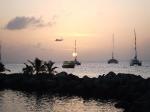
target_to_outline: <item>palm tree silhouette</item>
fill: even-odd
[[[52,67],[54,66],[54,62],[50,61],[46,62],[44,62],[38,58],[34,58],[36,59],[33,61],[28,60],[28,62],[31,64],[29,65],[25,63],[24,63],[26,67],[24,68],[23,69],[23,73],[25,74],[29,74],[30,75],[35,73],[37,75],[41,73],[47,73],[52,75],[53,74],[58,73],[54,70],[59,67]]]
[[[54,63],[53,61],[47,61],[49,62],[45,62],[44,64],[47,69],[47,71],[49,74],[53,74],[58,73],[54,70],[59,67],[53,67]]]

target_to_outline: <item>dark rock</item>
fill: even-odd
[[[54,94],[57,93],[61,95],[73,95],[80,96],[88,98],[100,98],[105,100],[112,99],[117,100],[118,102],[115,106],[119,108],[124,108],[126,112],[150,112],[150,78],[146,79],[145,79],[140,76],[135,76],[137,75],[118,73],[120,74],[115,74],[114,72],[110,72],[106,75],[100,76],[97,78],[91,78],[87,76],[82,77],[84,78],[79,78],[79,77],[72,74],[67,74],[66,72],[62,72],[55,75],[54,74],[40,73],[37,75],[26,75],[21,73],[15,74],[0,74],[0,90],[6,89],[21,90],[33,92],[49,92]]]

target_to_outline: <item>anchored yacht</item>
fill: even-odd
[[[114,58],[114,35],[113,33],[112,42],[113,47],[112,52],[112,58],[108,60],[108,64],[118,64],[120,62],[118,60]]]
[[[135,43],[135,49],[134,47],[135,52],[135,55],[133,59],[131,59],[130,64],[130,66],[135,66],[133,65],[142,66],[142,61],[138,60],[137,55],[137,41],[136,32],[134,28]]]

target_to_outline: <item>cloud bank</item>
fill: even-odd
[[[29,27],[35,27],[33,28],[42,27],[52,26],[55,22],[54,21],[46,23],[41,19],[43,18],[29,17],[21,16],[23,17],[16,17],[12,19],[6,24],[5,29],[10,30],[18,30],[25,29]]]

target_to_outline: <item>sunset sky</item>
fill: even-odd
[[[138,55],[141,60],[150,60],[150,19],[150,0],[0,0],[0,36],[2,43],[2,55],[4,63],[22,63],[29,59],[33,59],[36,57],[47,60],[51,59],[55,61],[71,60],[74,46],[74,40],[77,40],[78,54],[79,60],[84,61],[105,61],[111,58],[112,44],[112,34],[115,33],[115,57],[120,60],[130,60],[133,56],[134,38],[134,34],[133,30],[136,29],[137,35],[138,51]],[[61,37],[65,40],[61,42],[55,42],[54,40]]]

